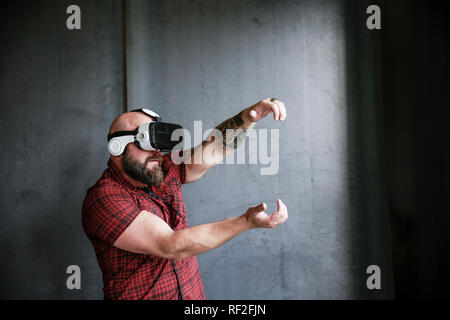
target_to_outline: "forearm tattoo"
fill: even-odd
[[[227,149],[232,149],[236,150],[242,143],[244,141],[248,131],[241,128],[245,122],[242,119],[242,110],[240,113],[233,117],[226,120],[217,126],[216,129],[220,131],[222,135],[224,147]]]

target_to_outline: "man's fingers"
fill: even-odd
[[[281,199],[278,199],[277,202],[277,212],[284,212],[286,211],[287,213],[287,208],[284,203],[283,203]]]
[[[277,201],[277,211],[270,215],[269,215],[264,211],[268,208],[264,202],[256,206],[249,208],[247,212],[248,219],[257,227],[273,228],[281,224],[287,220],[287,209],[284,203],[279,199]]]
[[[286,108],[285,109],[285,104],[283,102],[279,101],[278,102],[280,108],[280,112],[281,116],[280,115],[280,120],[283,121],[286,119],[287,115]]]
[[[250,111],[248,117],[250,121],[255,122],[262,118],[266,117],[268,114],[273,113],[274,120],[279,121],[284,121],[287,116],[286,108],[283,102],[272,98],[267,98],[252,106],[254,109]]]
[[[259,205],[252,208],[257,212],[260,212],[265,211],[267,207],[265,203],[262,203]]]
[[[257,116],[257,112],[255,110],[251,110],[249,113],[249,120],[253,122],[256,120]]]
[[[276,103],[279,111],[279,115],[278,119],[279,121],[283,121],[286,117],[287,116],[286,111],[286,110],[285,106],[283,102],[278,100],[275,100],[274,103]]]
[[[285,218],[286,220],[288,217],[288,211],[286,205],[280,200],[279,199],[281,206],[281,211],[283,215]]]
[[[283,102],[278,100],[272,100],[274,101],[270,101],[272,112],[273,110],[274,116],[274,120],[276,120],[283,121],[287,116],[286,110],[285,106]]]
[[[265,203],[263,203],[258,207],[262,210],[260,211],[264,211],[268,208],[267,207]]]
[[[287,212],[287,208],[283,202],[279,199],[277,201],[277,211],[275,212],[270,216],[272,225],[275,226],[282,223],[286,220],[288,215]]]
[[[276,102],[268,100],[270,101],[267,102],[269,107],[271,110],[272,113],[273,111],[274,120],[279,120],[280,112],[278,104]]]

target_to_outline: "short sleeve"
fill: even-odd
[[[104,184],[92,190],[89,190],[83,205],[83,227],[89,238],[97,238],[106,242],[112,246],[117,239],[139,214],[142,210],[138,206],[133,198],[124,188],[119,185],[110,185]]]

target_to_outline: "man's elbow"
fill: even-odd
[[[182,251],[177,250],[173,248],[169,248],[161,251],[160,257],[167,259],[179,261],[177,260],[181,260],[189,256],[188,254]]]
[[[187,251],[183,249],[184,247],[182,243],[183,240],[180,238],[176,232],[175,232],[161,244],[160,248],[160,252],[158,255],[163,258],[167,259],[176,260],[180,260],[190,256]]]

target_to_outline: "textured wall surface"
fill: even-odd
[[[290,217],[286,223],[273,230],[254,230],[241,235],[215,250],[198,256],[208,299],[331,299],[392,297],[391,264],[383,193],[378,139],[379,69],[377,34],[365,30],[365,2],[320,0],[276,1],[128,1],[124,12],[124,1],[80,1],[82,13],[82,30],[68,31],[65,26],[67,1],[41,1],[24,5],[8,4],[1,12],[0,40],[2,44],[0,90],[2,104],[1,129],[0,241],[3,249],[0,255],[0,298],[45,299],[102,299],[101,275],[92,247],[81,230],[81,205],[87,188],[94,183],[106,166],[107,155],[105,134],[112,119],[125,108],[124,81],[128,80],[128,106],[151,105],[168,121],[178,122],[193,132],[194,120],[202,120],[204,131],[263,98],[274,96],[284,101],[288,109],[288,119],[282,125],[267,117],[256,128],[279,129],[279,172],[274,175],[261,175],[262,164],[218,165],[200,181],[183,187],[190,226],[243,214],[249,206],[265,201],[272,213],[277,197],[288,205]],[[382,291],[373,292],[366,289],[366,267],[377,263],[382,269]],[[82,290],[66,289],[66,267],[72,264],[80,265],[82,273]],[[124,73],[124,15],[127,19],[127,74]]]
[[[385,203],[381,187],[379,143],[377,139],[379,96],[379,60],[375,54],[379,34],[366,30],[365,25],[367,3],[361,1],[152,1],[130,0],[127,9],[128,49],[127,60],[130,107],[142,104],[152,106],[168,121],[179,122],[193,133],[194,120],[203,120],[203,129],[212,128],[220,122],[261,99],[273,96],[285,101],[289,118],[281,125],[268,118],[259,122],[256,128],[280,129],[280,160],[278,174],[264,176],[260,174],[261,165],[218,165],[198,182],[183,187],[190,226],[243,214],[248,207],[266,201],[269,211],[274,211],[276,198],[281,198],[288,206],[290,218],[284,225],[272,230],[254,230],[239,236],[219,248],[198,256],[208,299],[306,299],[389,298],[393,296]],[[373,264],[379,265],[383,273],[381,291],[369,291],[366,287],[366,268]]]
[[[83,233],[81,225],[81,205],[87,188],[94,183],[106,165],[107,156],[105,144],[108,125],[115,116],[123,110],[123,10],[121,1],[76,1],[81,8],[82,30],[70,31],[66,28],[66,8],[73,2],[65,1],[38,1],[3,5],[1,12],[0,42],[2,47],[0,82],[1,111],[0,126],[2,130],[0,141],[3,150],[1,155],[0,214],[0,241],[2,248],[0,255],[0,298],[39,299],[103,298],[101,276],[92,247]],[[70,291],[66,287],[66,267],[73,264],[79,265],[82,273],[82,289]]]

